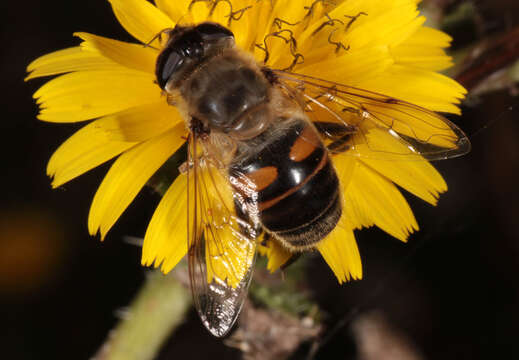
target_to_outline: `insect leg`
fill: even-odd
[[[336,141],[347,135],[353,134],[358,131],[356,126],[337,123],[335,122],[325,122],[317,121],[313,123],[319,133],[331,139]]]

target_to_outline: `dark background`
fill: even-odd
[[[103,166],[56,190],[51,190],[44,166],[53,152],[79,125],[42,123],[36,120],[37,109],[31,94],[46,81],[39,79],[24,84],[25,68],[37,56],[80,43],[71,36],[73,31],[83,31],[124,40],[131,40],[114,18],[107,0],[78,2],[59,0],[49,1],[2,1],[1,42],[2,119],[0,123],[2,164],[0,212],[0,350],[5,359],[86,359],[95,353],[117,320],[116,310],[127,305],[144,279],[144,271],[140,266],[140,249],[123,241],[123,235],[142,236],[158,198],[146,189],[118,222],[104,243],[88,236],[86,223],[89,206],[96,189],[108,167]],[[519,331],[518,290],[519,250],[517,221],[519,214],[519,145],[518,100],[511,97],[508,88],[473,100],[457,123],[469,133],[478,132],[472,139],[473,150],[468,156],[436,163],[450,187],[435,209],[408,195],[421,229],[406,246],[375,229],[356,233],[365,266],[364,281],[339,286],[324,262],[317,256],[309,265],[309,286],[326,315],[326,324],[332,327],[342,319],[374,309],[381,310],[390,323],[409,337],[428,359],[485,359],[502,357],[519,358],[516,342]],[[234,358],[239,354],[208,336],[192,312],[186,324],[170,340],[160,358],[171,358],[168,354],[205,358],[211,350]],[[511,1],[477,1],[482,20],[474,36],[467,36],[466,30],[452,30],[459,47],[505,30],[517,23]],[[317,358],[355,358],[355,348],[347,321],[318,354]]]

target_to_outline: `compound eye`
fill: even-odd
[[[197,32],[201,35],[204,40],[209,41],[217,40],[222,38],[226,38],[230,37],[235,38],[232,32],[226,28],[216,23],[208,22],[204,22],[196,27]]]
[[[184,57],[177,52],[173,49],[169,49],[161,53],[157,61],[156,72],[157,82],[161,89],[165,89],[166,84],[170,78],[184,62]]]

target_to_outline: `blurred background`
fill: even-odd
[[[316,359],[375,359],[366,350],[366,340],[378,345],[369,326],[375,324],[383,341],[400,344],[409,358],[440,359],[460,359],[519,358],[519,351],[516,345],[519,332],[519,225],[519,103],[517,83],[519,71],[519,3],[515,0],[423,0],[422,5],[432,21],[441,25],[454,39],[452,51],[464,63],[453,72],[474,92],[464,105],[462,117],[454,119],[471,137],[473,149],[469,155],[435,164],[449,184],[449,192],[442,196],[436,209],[407,195],[421,228],[406,245],[375,229],[356,233],[364,265],[364,280],[340,286],[320,257],[307,257],[306,270],[311,298],[321,309],[324,335],[314,353]],[[140,265],[140,249],[124,241],[124,235],[142,236],[159,197],[150,191],[143,191],[117,224],[104,243],[88,236],[86,221],[91,200],[108,166],[103,166],[53,191],[44,170],[50,155],[79,126],[43,123],[36,120],[37,109],[31,94],[46,81],[39,79],[24,84],[25,67],[39,55],[79,44],[72,36],[73,31],[84,31],[113,38],[132,41],[115,19],[107,0],[76,2],[58,0],[48,1],[2,2],[1,40],[2,118],[0,122],[2,165],[0,209],[0,348],[5,359],[87,359],[95,354],[118,319],[117,313],[130,303],[145,278],[145,271]],[[240,352],[209,336],[191,310],[184,324],[171,336],[159,355],[160,360],[180,357],[205,358],[212,354],[227,358],[240,358]],[[313,344],[305,341],[291,358],[305,358]]]

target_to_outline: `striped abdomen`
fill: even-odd
[[[231,169],[245,177],[256,186],[259,218],[265,229],[288,247],[298,251],[313,246],[335,228],[342,212],[339,191],[339,182],[335,171],[330,161],[328,153],[314,128],[302,119],[291,119],[289,127],[279,136],[267,133],[262,136],[263,143],[259,151],[239,161]]]

